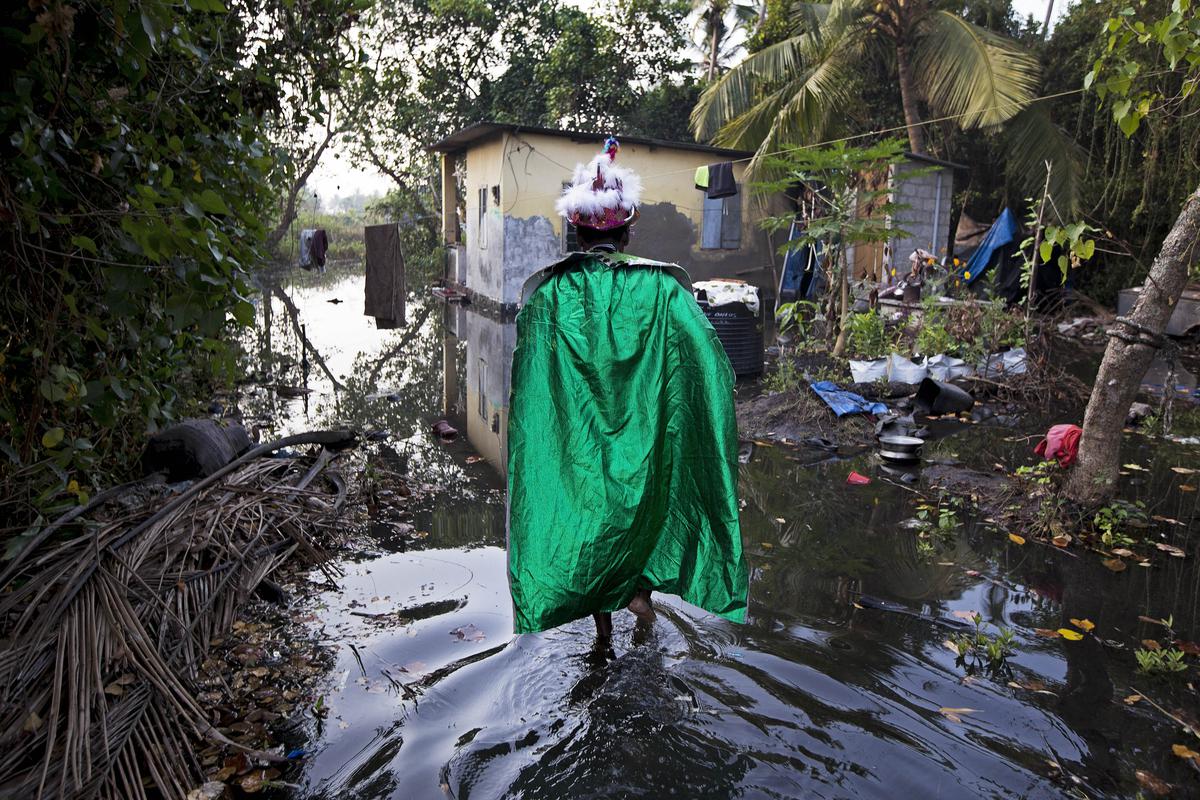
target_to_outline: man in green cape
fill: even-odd
[[[518,319],[509,422],[509,574],[517,634],[541,631],[592,614],[601,644],[611,639],[611,612],[627,607],[645,621],[653,621],[652,591],[671,593],[724,618],[744,621],[748,582],[742,555],[737,502],[737,436],[733,402],[733,371],[714,331],[691,294],[689,278],[680,267],[624,254],[640,196],[640,179],[614,162],[619,145],[611,138],[597,157],[578,168],[558,204],[559,213],[576,225],[581,249],[529,279]]]

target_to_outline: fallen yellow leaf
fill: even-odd
[[[1070,544],[1071,540],[1071,536],[1068,534],[1061,534],[1056,536],[1052,539],[1052,543],[1057,547],[1064,548]]]
[[[1137,464],[1132,463],[1122,465],[1124,469],[1127,469],[1135,471],[1148,471],[1147,469]]]
[[[1015,543],[1019,545],[1023,545],[1026,543],[1026,539],[1018,534],[1010,533],[1008,538]]]
[[[1048,638],[1057,638],[1060,636],[1059,632],[1051,629],[1035,628],[1035,634]]]
[[[1072,641],[1078,641],[1084,638],[1083,634],[1068,628],[1060,628],[1056,632],[1065,639]]]
[[[1139,694],[1132,694],[1124,698],[1124,703],[1128,705],[1132,705],[1140,701],[1143,697]]]
[[[1159,651],[1162,649],[1160,644],[1158,641],[1151,639],[1143,639],[1141,643],[1145,649],[1153,651]]]
[[[1178,487],[1180,491],[1189,492],[1193,492],[1197,491],[1197,487],[1195,485],[1187,484],[1182,484]]]
[[[1185,745],[1177,744],[1172,744],[1172,752],[1178,757],[1187,759],[1200,760],[1200,753],[1192,750]]]
[[[1102,563],[1109,569],[1115,572],[1126,570],[1126,563],[1118,558],[1112,558],[1110,559],[1105,559]]]
[[[1071,618],[1070,620],[1071,624],[1083,631],[1089,632],[1095,628],[1095,624],[1087,619],[1081,619]]]
[[[1156,548],[1174,557],[1182,558],[1186,557],[1185,551],[1176,546],[1160,542],[1155,544]]]

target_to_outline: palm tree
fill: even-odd
[[[761,8],[753,3],[737,2],[733,0],[692,0],[692,10],[700,12],[695,24],[694,31],[701,34],[705,55],[701,62],[706,74],[706,79],[711,83],[720,71],[720,65],[734,55],[740,45],[728,46],[729,39],[739,29],[750,31],[761,20],[765,7]],[[731,26],[729,18],[731,11],[733,19]]]
[[[859,78],[868,59],[882,59],[898,81],[907,136],[913,153],[926,153],[922,103],[938,118],[950,117],[962,129],[988,128],[1010,122],[1009,165],[1040,188],[1045,160],[1054,161],[1056,178],[1051,193],[1060,212],[1073,212],[1078,157],[1072,142],[1051,122],[1041,106],[1033,104],[1041,76],[1036,58],[1011,39],[972,24],[927,0],[835,0],[828,4],[794,3],[794,35],[755,53],[717,79],[703,94],[691,117],[697,140],[757,151],[751,167],[759,168],[764,155],[786,146],[817,141],[844,130],[847,110],[854,107]]]

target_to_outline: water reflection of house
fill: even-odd
[[[516,327],[510,315],[482,314],[474,308],[449,305],[447,309],[445,322],[446,340],[444,366],[446,373],[444,392],[445,413],[464,426],[467,439],[475,450],[489,461],[501,474],[505,474],[508,413],[511,374],[510,367],[516,336]]]

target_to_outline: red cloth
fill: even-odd
[[[1079,426],[1071,424],[1060,424],[1050,428],[1045,437],[1035,448],[1034,452],[1046,460],[1057,459],[1061,467],[1069,467],[1077,458],[1079,441],[1082,431]]]

